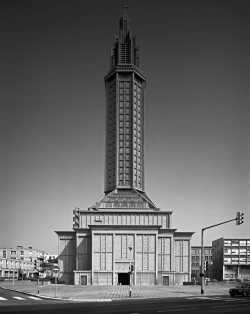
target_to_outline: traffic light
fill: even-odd
[[[244,213],[237,212],[236,215],[236,225],[239,225],[243,223],[244,221],[243,222],[244,218]]]
[[[204,269],[207,270],[208,270],[209,262],[207,261],[205,261]]]
[[[73,223],[73,228],[79,228],[79,208],[74,207],[76,208],[73,210],[74,218],[73,216],[74,225]]]
[[[34,261],[34,268],[35,270],[37,268],[37,264],[35,259]]]
[[[134,271],[134,265],[131,264],[130,268],[129,266],[129,270],[128,274],[130,274],[131,275]]]

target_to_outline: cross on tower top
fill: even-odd
[[[128,6],[126,4],[123,6],[124,12],[124,14],[128,13],[126,11],[127,8],[128,10]]]

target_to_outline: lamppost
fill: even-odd
[[[129,248],[130,254],[129,260],[130,264],[129,271],[129,296],[130,298],[132,294],[131,287],[132,274],[131,261],[131,253],[133,248],[134,247],[130,244],[128,248]]]

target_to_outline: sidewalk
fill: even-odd
[[[129,286],[91,286],[57,285],[57,299],[61,299],[71,301],[108,301],[125,299],[129,299]],[[158,298],[181,297],[201,296],[201,286],[132,286],[132,298]],[[0,283],[0,287],[38,296],[53,299],[55,298],[55,285],[39,286],[39,295],[38,290],[37,282],[15,282],[14,286],[12,282],[4,282]],[[228,295],[229,285],[224,286],[205,286],[204,290],[205,292],[203,296],[216,295]]]

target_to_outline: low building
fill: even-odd
[[[201,246],[192,246],[191,249],[191,276],[194,277],[198,278],[200,277],[201,269]],[[211,279],[212,271],[211,272],[212,254],[212,246],[205,246],[204,249],[204,260],[206,263],[207,261],[209,266],[208,268],[205,272],[205,277]]]
[[[222,280],[239,279],[250,279],[250,238],[222,238],[212,241],[212,256],[213,264],[212,277],[220,281]]]
[[[17,279],[21,274],[26,276],[24,277],[34,277],[34,274],[38,274],[40,270],[40,263],[44,258],[44,251],[35,249],[31,247],[25,248],[22,246],[18,246],[15,248],[0,248],[0,277],[9,278],[13,278],[13,277]]]

